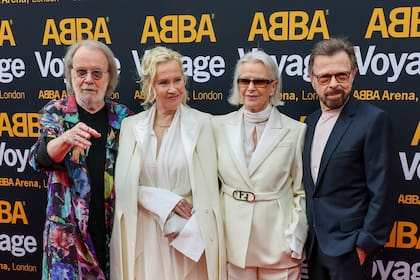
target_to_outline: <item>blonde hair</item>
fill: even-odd
[[[144,55],[141,62],[140,76],[141,88],[144,95],[145,93],[145,99],[142,104],[145,109],[149,107],[154,103],[156,99],[156,95],[155,91],[153,87],[153,83],[156,77],[157,67],[160,63],[164,63],[170,61],[176,61],[180,68],[183,76],[184,84],[185,86],[187,82],[187,76],[183,69],[182,59],[182,55],[178,52],[162,46],[157,46],[152,49]],[[188,94],[186,90],[182,102],[185,104],[188,98]]]

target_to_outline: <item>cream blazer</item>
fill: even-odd
[[[221,214],[217,176],[216,154],[210,119],[210,115],[200,112],[185,105],[180,105],[181,114],[180,116],[182,141],[185,147],[183,151],[186,155],[192,187],[192,193],[193,205],[205,244],[205,251],[208,275],[208,279],[226,279],[226,256]],[[137,253],[135,251],[138,201],[137,201],[139,185],[140,164],[142,157],[140,146],[147,136],[147,128],[150,124],[145,121],[149,112],[148,110],[127,118],[123,121],[120,134],[119,151],[116,163],[115,178],[116,203],[110,253],[111,280],[131,280],[136,279],[134,264]],[[134,129],[141,136],[136,139]]]
[[[274,106],[248,167],[246,162],[243,145],[243,130],[242,125],[243,109],[221,116],[213,117],[213,126],[216,142],[218,161],[218,174],[223,187],[232,190],[240,190],[264,195],[268,193],[274,197],[264,201],[258,201],[252,202],[236,200],[231,193],[221,192],[221,204],[224,217],[228,261],[233,264],[242,268],[250,264],[256,266],[277,269],[299,265],[302,259],[291,258],[291,248],[286,239],[286,231],[304,244],[307,236],[307,223],[305,211],[305,196],[302,181],[302,151],[306,125],[282,114]]]

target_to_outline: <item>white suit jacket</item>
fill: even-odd
[[[302,151],[306,125],[280,113],[274,106],[266,126],[248,166],[246,162],[243,145],[243,133],[242,129],[243,109],[221,116],[214,117],[213,122],[218,158],[218,172],[223,188],[262,194],[270,193],[276,198],[271,200],[251,202],[237,200],[230,194],[222,192],[221,197],[226,236],[227,254],[228,261],[240,267],[245,267],[247,263],[247,255],[253,265],[271,268],[282,268],[295,266],[303,260],[291,258],[291,248],[285,237],[286,232],[290,233],[304,244],[307,236],[307,223],[305,211],[305,198],[302,180]]]
[[[188,162],[189,175],[191,180],[193,205],[205,244],[205,251],[208,274],[208,279],[226,279],[226,266],[225,247],[219,199],[219,192],[217,178],[216,153],[209,115],[190,108],[181,104],[181,113],[180,117],[182,141],[185,147],[184,151]],[[119,279],[130,280],[135,279],[134,271],[137,216],[140,163],[142,159],[140,147],[148,135],[146,128],[150,125],[146,121],[148,110],[127,118],[123,121],[120,134],[119,151],[116,163],[115,180],[116,201],[113,231],[111,238],[111,250],[110,254],[111,268],[111,280]],[[136,139],[134,129],[141,136]]]

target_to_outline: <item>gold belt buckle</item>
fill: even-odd
[[[251,192],[239,190],[235,190],[234,192],[233,190],[232,196],[235,200],[251,202],[255,202],[256,198],[255,194]]]

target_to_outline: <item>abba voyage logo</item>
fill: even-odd
[[[279,41],[288,40],[292,41],[307,40],[313,40],[317,34],[324,39],[329,38],[328,20],[329,10],[316,10],[312,13],[305,11],[279,11],[271,13],[256,12],[250,20],[250,27],[247,40]],[[160,18],[153,16],[145,16],[141,38],[141,43],[151,42],[156,43],[200,43],[205,40],[213,43],[217,42],[216,31],[214,27],[215,14],[203,14],[199,15],[167,15]],[[101,40],[108,44],[112,44],[111,35],[108,27],[109,17],[84,18],[64,18],[60,19],[46,18],[42,40],[42,45],[70,45],[83,39]],[[399,38],[420,37],[420,7],[398,7],[393,9],[388,13],[382,8],[374,8],[370,17],[365,35],[365,39],[370,39],[376,34],[384,39],[391,38]],[[362,52],[357,46],[356,51],[358,58],[359,71],[361,75],[366,75],[369,69],[377,76],[391,74],[387,78],[387,82],[396,82],[403,71],[409,75],[420,75],[420,53],[418,52],[396,54],[396,53],[377,52],[375,44],[367,48],[364,61],[362,57]],[[15,78],[22,78],[26,73],[26,66],[22,58],[0,58],[0,83],[12,83]],[[36,57],[42,76],[46,77],[49,72],[55,77],[61,76],[63,71],[62,58],[51,58],[52,52],[48,51],[45,57],[45,62],[41,64],[41,56],[40,52],[35,52]],[[309,81],[303,70],[303,58],[300,54],[287,55],[287,62],[286,75],[291,76],[302,76],[304,80]],[[13,20],[0,20],[0,46],[7,44],[11,46],[17,46],[12,28]],[[215,66],[219,65],[223,69],[224,57],[218,57]],[[209,77],[193,77],[199,80],[207,81]],[[286,61],[282,61],[279,66],[284,65]],[[213,64],[209,61],[209,67]]]

